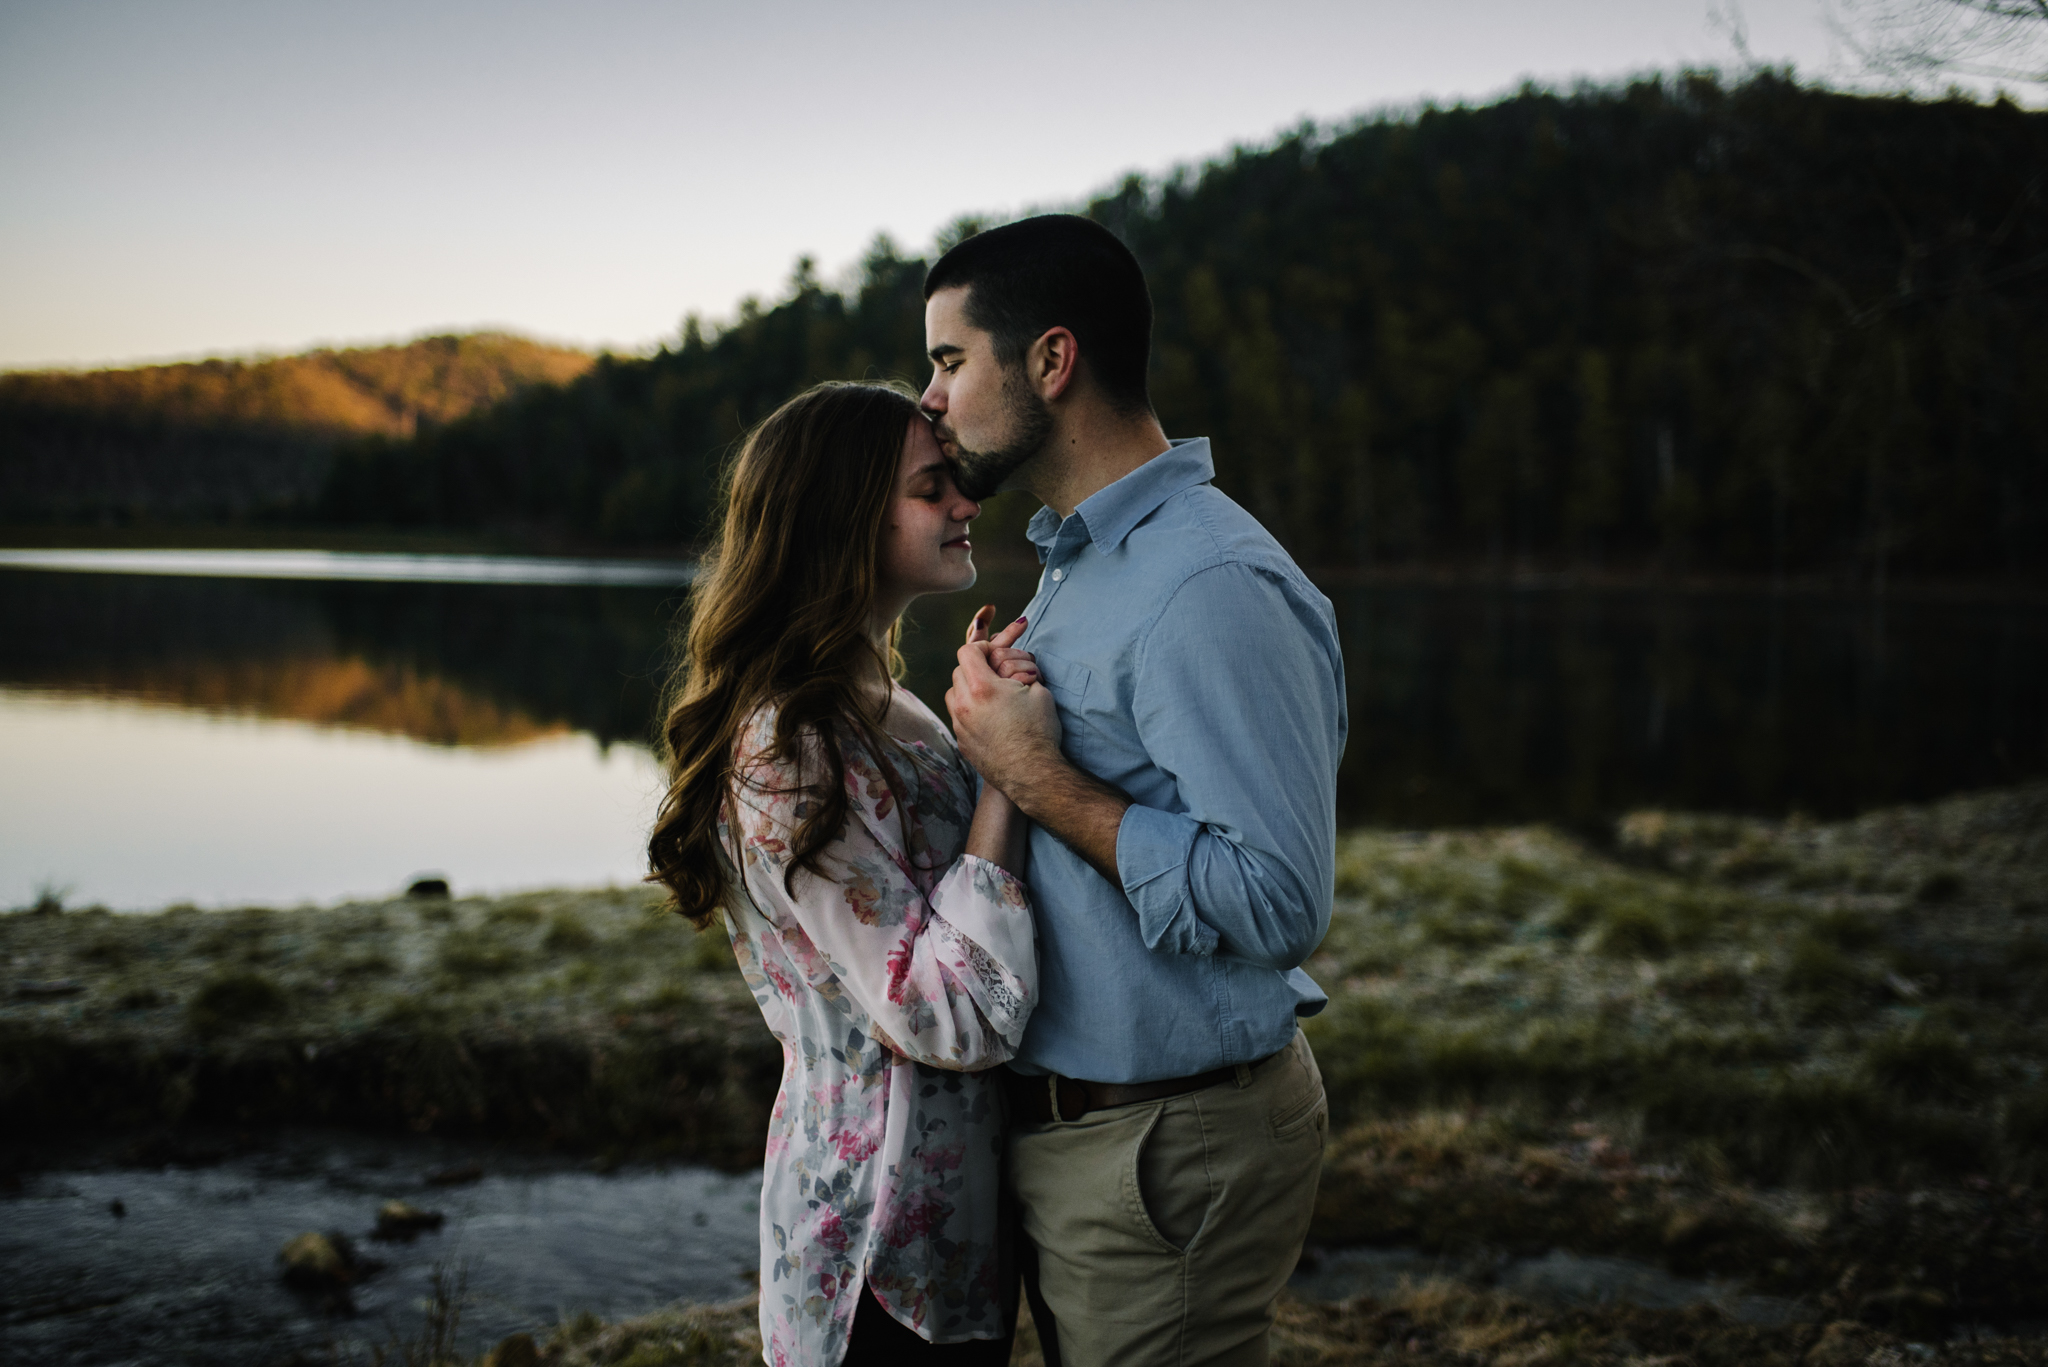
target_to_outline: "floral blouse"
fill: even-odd
[[[801,805],[795,764],[772,765],[763,756],[773,740],[774,711],[766,706],[751,718],[736,744],[735,800],[720,831],[725,848],[738,850],[743,893],[727,907],[730,936],[741,970],[784,1054],[784,1073],[769,1127],[761,1204],[761,1332],[770,1367],[840,1363],[864,1284],[896,1319],[934,1343],[998,1337],[1004,1329],[998,1277],[998,1174],[1004,1118],[1000,1086],[984,1071],[1012,1057],[1037,994],[1036,937],[1023,883],[1006,870],[963,851],[976,799],[975,779],[942,723],[904,690],[898,700],[929,717],[943,749],[907,742],[907,756],[874,756],[853,741],[843,742],[850,819],[823,856],[829,880],[798,871],[792,897],[783,885]],[[879,765],[891,762],[906,801],[900,814]],[[807,772],[815,776],[823,751],[812,741]]]

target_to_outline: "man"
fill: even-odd
[[[1327,998],[1298,967],[1326,933],[1333,890],[1335,778],[1347,728],[1341,659],[1331,606],[1252,516],[1214,488],[1207,439],[1169,442],[1150,408],[1146,384],[1152,306],[1136,258],[1110,233],[1087,219],[1054,214],[972,236],[932,267],[925,284],[932,381],[922,400],[969,496],[1022,487],[1046,504],[1029,526],[1045,568],[1018,648],[1034,653],[1044,688],[1000,678],[987,644],[965,646],[947,700],[963,752],[1033,819],[1028,876],[1038,920],[1042,995],[1012,1068],[1010,1170],[1065,1364],[1264,1363],[1275,1298],[1297,1261],[1314,1201],[1328,1115],[1319,1074],[1295,1018],[1320,1010]]]

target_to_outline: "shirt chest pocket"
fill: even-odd
[[[1089,667],[1052,652],[1033,649],[1043,680],[1053,693],[1063,731],[1061,749],[1076,765],[1112,782],[1135,761],[1144,759],[1127,710],[1120,707],[1108,679],[1098,677]]]

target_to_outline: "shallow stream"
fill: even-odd
[[[436,1267],[467,1280],[459,1342],[472,1354],[513,1331],[540,1328],[587,1309],[607,1318],[638,1314],[676,1300],[725,1301],[748,1292],[755,1262],[758,1174],[729,1175],[698,1167],[628,1167],[603,1175],[564,1160],[415,1139],[294,1131],[250,1151],[204,1166],[90,1166],[29,1174],[0,1207],[0,1355],[12,1367],[63,1364],[249,1364],[322,1357],[339,1348],[367,1361],[371,1346],[418,1334]],[[277,1253],[288,1240],[305,1231],[339,1231],[353,1238],[359,1254],[386,1264],[353,1289],[353,1313],[339,1313],[281,1284]],[[393,1198],[446,1214],[446,1225],[406,1243],[372,1240],[378,1207]],[[482,1175],[457,1185],[434,1185],[427,1176],[476,1164]]]
[[[217,1161],[135,1166],[135,1157],[77,1161],[25,1176],[0,1204],[0,1346],[10,1367],[177,1362],[203,1366],[369,1357],[372,1347],[419,1335],[437,1268],[466,1282],[459,1344],[472,1354],[514,1331],[542,1329],[586,1309],[608,1319],[644,1313],[676,1300],[723,1301],[748,1293],[755,1265],[758,1173],[729,1175],[702,1168],[630,1166],[602,1174],[561,1158],[418,1138],[291,1130]],[[1329,1301],[1437,1278],[1483,1282],[1528,1299],[1566,1304],[1715,1305],[1739,1321],[1770,1324],[1806,1317],[1798,1303],[1744,1294],[1732,1285],[1673,1277],[1648,1263],[1553,1252],[1544,1257],[1467,1263],[1400,1249],[1345,1249],[1316,1255],[1292,1279],[1296,1294]],[[340,1231],[382,1266],[353,1289],[351,1307],[343,1311],[283,1286],[276,1256],[288,1239],[307,1231]],[[372,1239],[378,1206],[393,1198],[446,1214],[445,1226],[404,1243]],[[454,1185],[429,1180],[467,1169],[478,1174]]]

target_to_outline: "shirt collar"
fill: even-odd
[[[1172,440],[1169,449],[1081,502],[1075,511],[1100,554],[1108,554],[1116,550],[1135,527],[1176,493],[1213,480],[1214,468],[1208,437]],[[1051,550],[1062,522],[1048,506],[1033,516],[1026,533],[1039,549],[1042,561]]]

